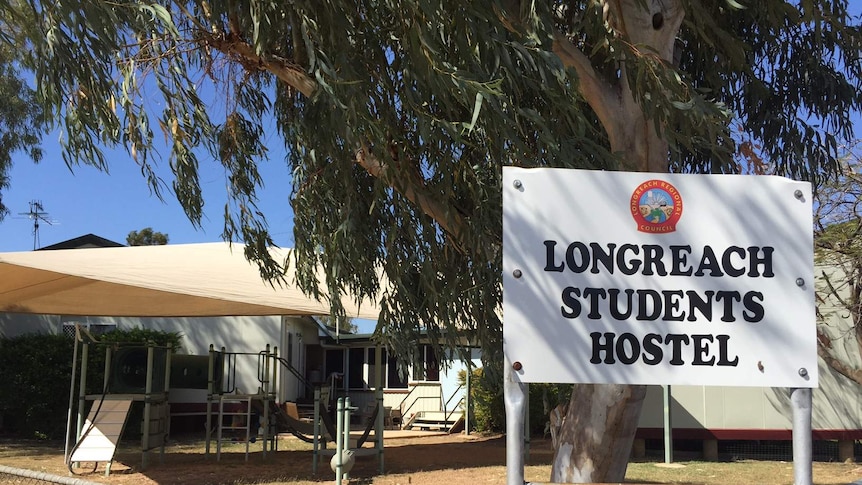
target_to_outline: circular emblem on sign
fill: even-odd
[[[630,201],[630,209],[633,217],[637,223],[637,231],[649,233],[668,233],[676,230],[676,226],[682,214],[683,206],[682,198],[678,190],[671,184],[661,180],[654,179],[645,182],[638,186],[632,194]]]

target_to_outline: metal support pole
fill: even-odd
[[[343,452],[350,449],[350,433],[351,419],[350,415],[352,410],[349,396],[344,398],[344,417],[343,422],[344,426],[343,433],[343,444],[339,461],[343,467],[344,457]],[[349,471],[343,471],[343,478],[349,480]],[[339,484],[341,483],[339,479]]]
[[[662,386],[663,402],[663,419],[664,441],[664,451],[665,463],[673,463],[673,449],[672,426],[671,397],[671,385],[666,385]]]
[[[344,413],[345,405],[344,398],[338,398],[337,402],[336,417],[336,445],[335,456],[336,470],[335,481],[336,485],[341,485],[343,476],[343,464],[344,436],[342,431],[344,424]]]
[[[80,441],[82,435],[84,422],[86,399],[86,393],[89,352],[89,344],[82,341],[81,368],[81,372],[79,380],[79,394],[77,416],[75,439],[76,444]],[[110,361],[110,347],[108,347],[106,360]],[[109,365],[106,362],[106,373]]]
[[[278,376],[278,347],[273,347],[271,358],[271,365],[270,390],[266,398],[264,413],[264,421],[262,425],[263,431],[263,443],[264,454],[266,457],[267,441],[271,439],[270,447],[271,451],[276,451],[278,447],[277,440],[278,438],[276,429],[270,426],[270,422],[273,418],[270,414],[270,402],[276,405],[279,401],[278,396],[278,389],[279,385]]]
[[[170,433],[170,422],[169,391],[171,384],[170,380],[172,355],[173,351],[172,346],[169,342],[166,349],[164,387],[162,390],[164,399],[161,405],[160,419],[163,420],[162,423],[160,438],[160,464],[164,464],[164,457],[166,442]]]
[[[143,422],[142,445],[142,459],[141,470],[145,470],[149,463],[150,436],[152,405],[152,383],[154,360],[154,347],[150,344],[147,348],[147,366],[145,390]]]
[[[812,392],[810,388],[793,388],[790,392],[793,423],[792,440],[794,479],[794,485],[812,485],[812,409]]]
[[[258,416],[258,429],[252,430],[252,435],[257,435],[262,426],[263,432],[261,437],[262,441],[262,455],[266,459],[268,448],[268,435],[269,407],[270,393],[274,383],[270,382],[270,364],[271,356],[276,355],[271,352],[269,343],[267,344],[265,354],[263,375],[264,379],[262,383],[261,398],[263,409],[263,416]],[[250,429],[253,423],[249,423]],[[263,419],[263,424],[261,424],[261,419]]]
[[[89,344],[85,342],[82,343],[81,366],[81,373],[79,377],[79,396],[77,414],[77,418],[75,439],[76,443],[80,440],[84,421],[85,406],[86,400],[86,392],[88,365]]]
[[[278,390],[281,384],[279,380],[278,347],[274,346],[272,351],[270,369],[271,369],[270,386],[270,395],[273,402],[279,402],[281,401]]]
[[[107,346],[103,376],[103,393],[107,394],[110,386],[109,386],[111,374],[113,357],[113,351],[111,346]]]
[[[524,389],[526,397],[526,402],[524,412],[524,459],[525,463],[529,456],[531,444],[530,414],[529,407],[529,383],[523,383]]]
[[[375,394],[377,405],[377,417],[375,425],[375,447],[377,450],[379,470],[380,475],[384,474],[384,397],[383,384],[384,380],[382,354],[382,347],[378,344],[375,348],[376,378],[376,384]]]
[[[206,435],[205,448],[205,457],[209,457],[210,453],[210,447],[212,431],[212,408],[213,398],[215,391],[214,387],[215,369],[215,353],[214,346],[210,343],[209,350],[207,396],[207,401],[205,431]]]
[[[472,371],[473,369],[472,364],[472,360],[468,360],[467,365],[466,376],[465,385],[466,383],[465,406],[465,435],[470,436],[470,399],[471,387]],[[472,359],[472,351],[470,356]]]
[[[75,324],[75,332],[74,343],[69,396],[67,417],[65,441],[64,456],[64,462],[68,465],[70,457],[70,442],[72,430],[72,422],[74,403],[75,380],[77,371],[77,365],[79,341],[79,329],[78,324]]]
[[[507,362],[504,366],[504,400],[506,408],[506,451],[507,485],[524,485],[524,468],[525,464],[524,435],[525,411],[527,400],[527,389],[526,385],[517,380],[516,376],[511,364]]]
[[[349,350],[344,348],[343,353],[343,372],[342,381],[343,395],[347,397],[350,386],[349,378],[350,380],[350,365]]]
[[[320,438],[319,438],[321,431],[320,427],[321,411],[320,407],[321,403],[320,394],[320,388],[315,386],[314,393],[314,410],[313,433],[313,451],[312,474],[316,476],[317,471],[319,456]]]

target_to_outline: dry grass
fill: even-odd
[[[291,484],[307,485],[332,482],[334,474],[329,470],[328,458],[321,462],[318,475],[311,474],[312,454],[308,445],[293,438],[282,438],[279,443],[280,451],[263,460],[260,444],[252,445],[253,452],[247,463],[244,459],[245,444],[228,444],[223,448],[221,461],[205,457],[202,442],[177,443],[169,447],[162,464],[157,453],[151,455],[151,466],[141,471],[141,453],[132,446],[124,446],[119,452],[110,477],[103,477],[104,465],[100,465],[97,473],[84,476],[88,480],[118,485],[191,483],[204,484]],[[505,483],[505,439],[499,436],[452,436],[387,439],[385,458],[386,475],[377,475],[377,460],[369,457],[359,459],[352,475],[351,484],[396,485],[416,485]],[[720,462],[683,462],[673,469],[653,462],[631,463],[626,482],[656,484],[693,483],[709,485],[742,484],[785,485],[793,482],[793,463],[760,461]],[[0,442],[0,464],[61,475],[68,475],[63,462],[62,444],[26,443]],[[845,485],[862,478],[862,466],[850,463],[814,463],[814,482],[819,485]],[[550,475],[551,450],[548,441],[534,441],[525,475],[528,481],[546,482]]]

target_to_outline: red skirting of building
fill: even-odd
[[[710,439],[721,440],[792,440],[792,429],[708,429],[686,428],[673,428],[672,433],[673,439],[710,440]],[[815,429],[812,433],[814,440],[862,440],[862,429]],[[636,438],[645,439],[663,439],[664,433],[663,428],[639,428],[636,434]]]

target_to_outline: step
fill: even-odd
[[[464,413],[461,411],[446,412],[438,411],[422,411],[414,418],[414,422],[418,421],[429,422],[439,422],[443,423],[448,422],[453,422],[460,418]]]
[[[418,428],[423,429],[427,429],[436,428],[444,431],[448,430],[462,420],[463,416],[463,411],[456,411],[451,413],[441,412],[433,412],[425,411],[416,416],[406,427],[406,429]]]

